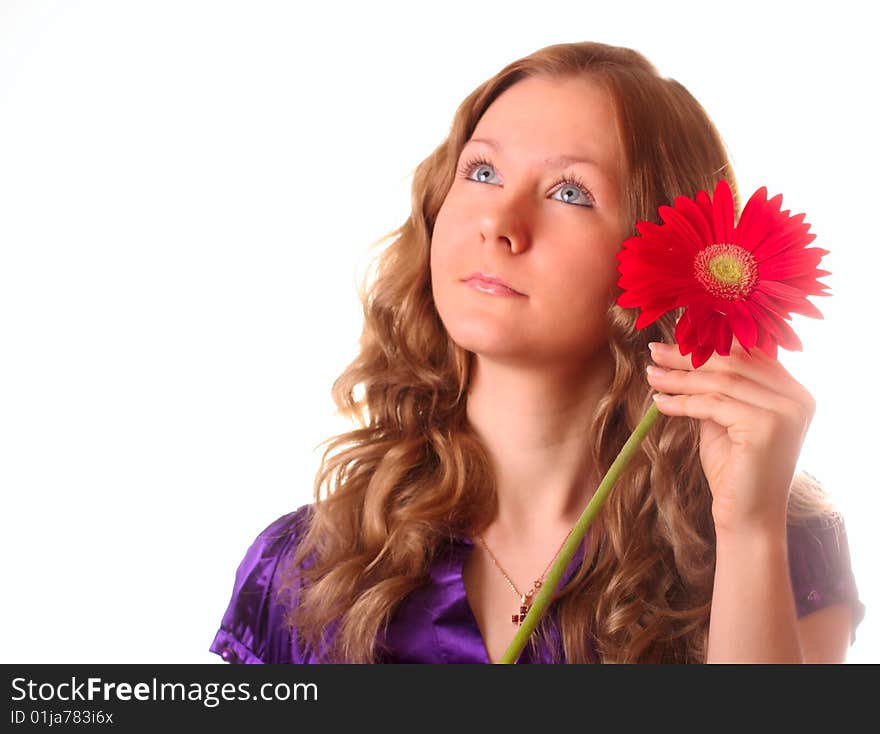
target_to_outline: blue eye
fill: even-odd
[[[591,209],[595,201],[593,195],[579,177],[573,174],[568,174],[556,182],[557,191],[564,191],[578,190],[583,196],[587,203],[585,204],[575,204]],[[475,169],[485,166],[490,168],[494,168],[493,164],[484,158],[480,157],[468,159],[458,171],[459,175],[469,180],[476,181],[470,177]],[[560,200],[567,203],[574,202],[577,196],[570,198],[565,198]],[[481,181],[486,181],[484,177]]]

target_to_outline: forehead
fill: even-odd
[[[471,138],[490,138],[500,142],[505,154],[518,158],[546,160],[561,156],[579,157],[591,160],[607,174],[616,178],[619,166],[621,148],[615,111],[611,96],[602,86],[588,78],[561,78],[529,77],[519,81],[502,93],[486,110],[476,126]]]

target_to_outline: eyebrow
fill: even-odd
[[[600,165],[592,159],[587,157],[565,154],[544,157],[540,162],[547,166],[562,166],[569,165],[573,163],[583,163],[594,167],[600,170]],[[464,144],[475,143],[481,143],[485,144],[499,152],[501,151],[501,146],[495,139],[489,138],[471,138]]]

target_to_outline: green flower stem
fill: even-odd
[[[527,643],[528,637],[535,628],[554,594],[569,563],[590,525],[598,513],[619,476],[657,418],[660,414],[656,404],[652,404],[645,415],[636,427],[611,466],[574,527],[535,598],[525,619],[500,660],[499,664],[515,663]]]

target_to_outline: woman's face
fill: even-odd
[[[509,362],[570,365],[581,364],[607,345],[606,309],[619,277],[616,254],[627,232],[622,221],[618,174],[620,147],[611,99],[597,84],[581,79],[552,80],[532,77],[522,80],[506,90],[486,110],[458,160],[458,172],[435,221],[431,246],[431,274],[433,295],[440,317],[456,344],[490,359]],[[465,281],[475,272],[501,279],[522,295],[496,295]],[[564,156],[587,159],[583,162],[558,160]]]

